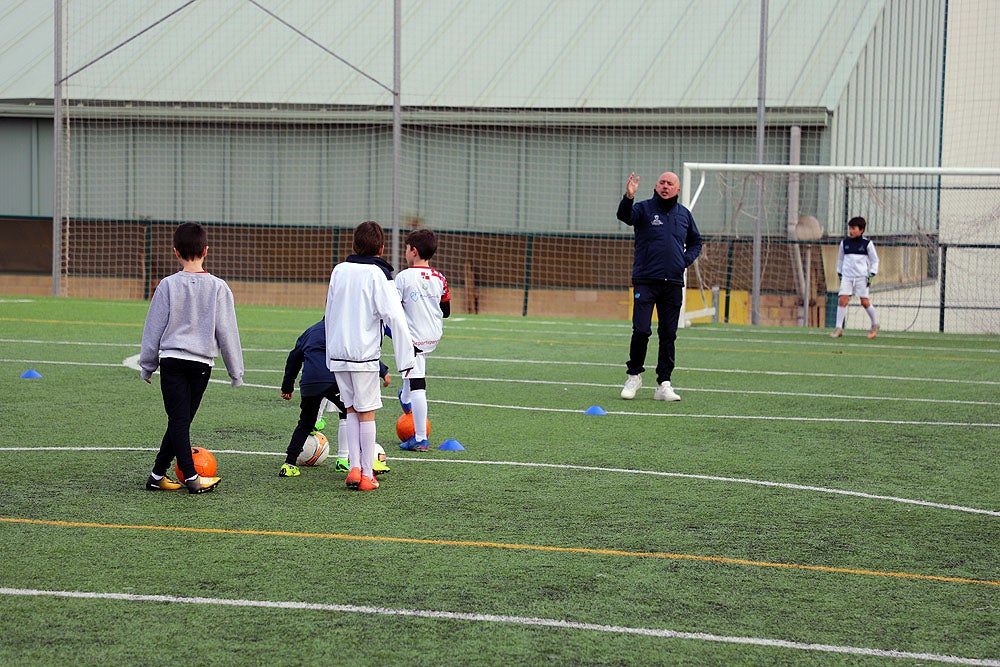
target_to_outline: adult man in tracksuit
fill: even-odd
[[[634,229],[634,258],[632,276],[634,297],[630,351],[626,368],[628,377],[621,393],[622,399],[633,399],[641,385],[654,305],[657,311],[659,348],[656,369],[658,385],[654,393],[654,400],[675,401],[681,400],[671,386],[670,380],[675,364],[675,340],[683,298],[685,269],[695,261],[702,248],[701,237],[691,212],[677,201],[681,183],[675,173],[665,172],[659,178],[652,198],[637,203],[633,200],[640,180],[633,171],[627,180],[625,192],[617,211],[617,218]]]

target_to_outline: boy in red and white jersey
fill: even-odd
[[[449,317],[451,296],[446,277],[428,263],[437,250],[437,238],[430,229],[418,229],[407,235],[405,256],[409,268],[397,272],[395,284],[400,296],[416,355],[413,368],[403,381],[403,386],[398,395],[403,412],[413,414],[415,435],[399,445],[401,449],[413,451],[427,451],[429,447],[427,431],[426,356],[438,346],[443,330],[443,318]]]

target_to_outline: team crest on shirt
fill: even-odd
[[[663,224],[658,214],[654,214],[653,218],[650,224],[654,226],[658,226]]]

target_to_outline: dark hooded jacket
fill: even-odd
[[[684,271],[699,256],[702,246],[701,237],[693,217],[689,210],[678,202],[676,197],[665,200],[655,193],[651,199],[637,202],[624,196],[617,210],[617,219],[634,228],[634,259],[632,275],[632,285],[665,282],[684,285]]]

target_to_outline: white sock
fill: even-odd
[[[426,395],[426,390],[421,389],[411,391],[412,411],[414,420],[415,440],[419,441],[428,439],[426,424],[427,424],[428,407]]]
[[[349,459],[349,452],[348,437],[347,433],[348,429],[348,419],[338,419],[337,450],[337,459]]]
[[[843,328],[846,315],[847,306],[837,306],[836,324],[836,328]]]
[[[402,384],[401,392],[399,397],[402,403],[411,403],[411,393],[409,379],[404,377]]]
[[[349,468],[360,467],[361,453],[360,422],[356,412],[348,412],[346,430],[348,445]]]
[[[373,421],[359,422],[360,442],[360,455],[362,475],[370,478],[374,478],[373,468],[375,452],[376,436],[376,423]]]
[[[877,319],[876,312],[873,306],[869,306],[865,309],[871,321],[872,326],[876,326],[878,323]]]

